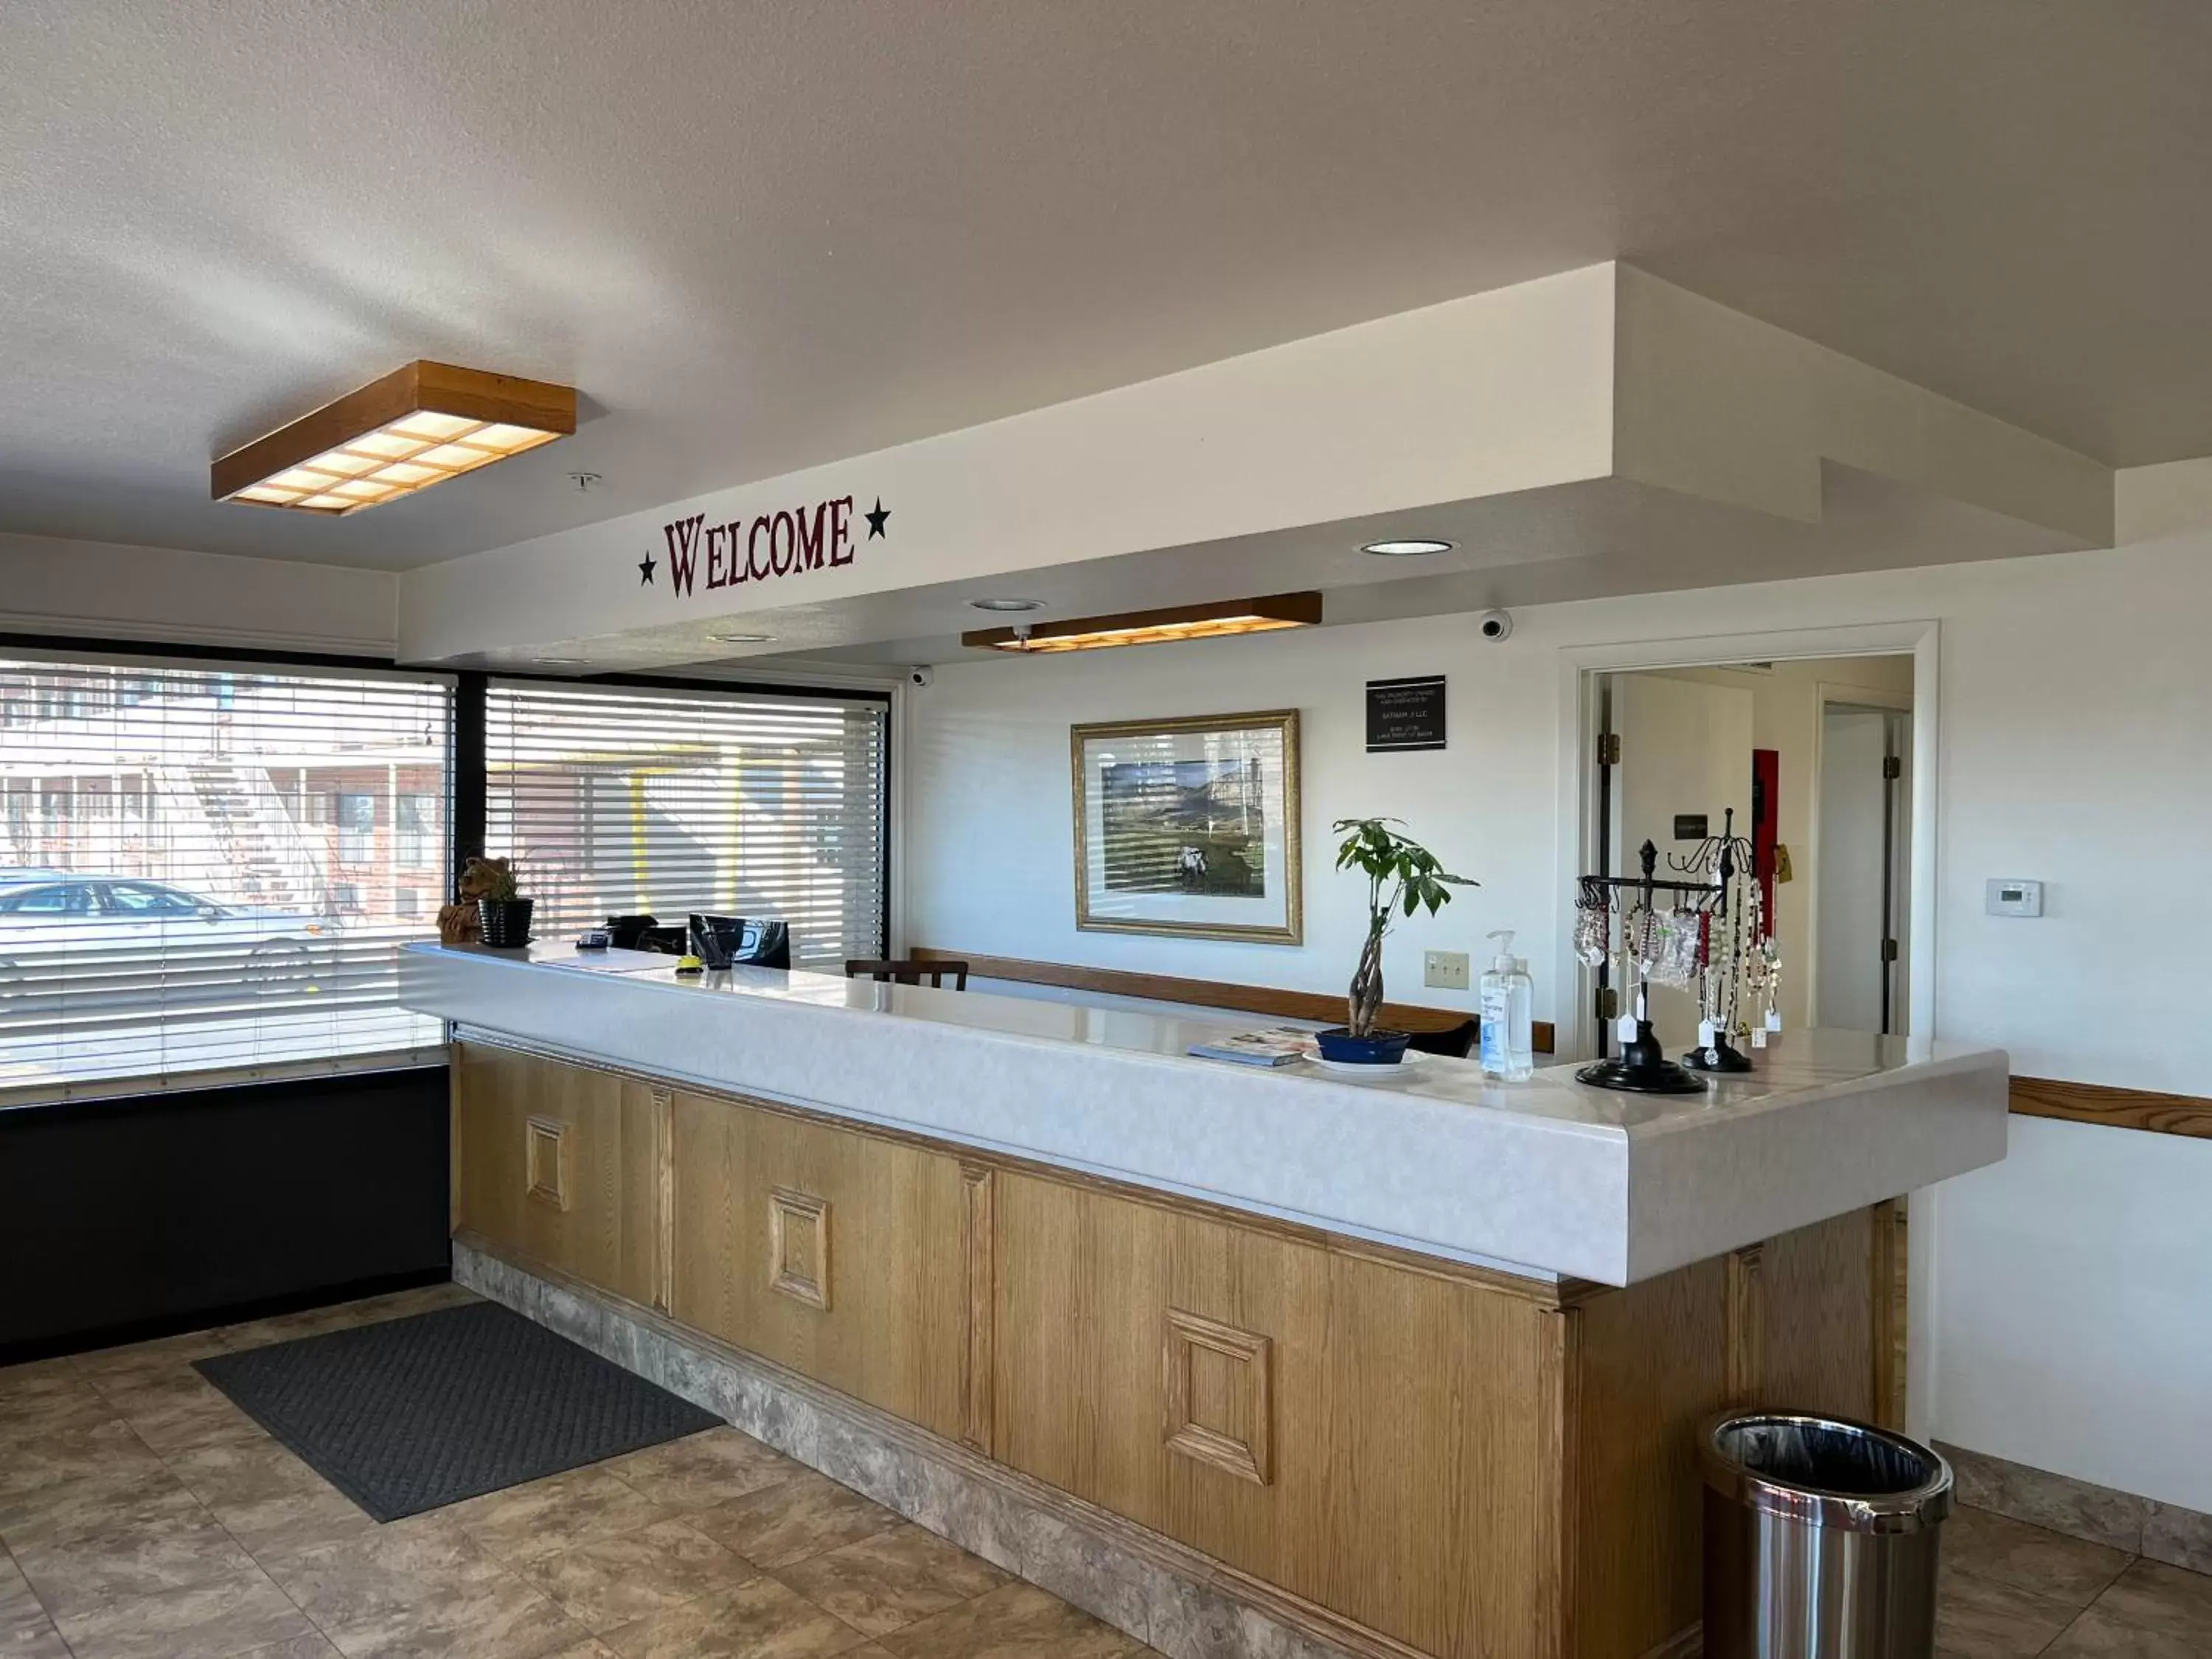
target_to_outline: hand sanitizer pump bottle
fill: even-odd
[[[1485,1077],[1510,1081],[1525,1080],[1533,1075],[1533,981],[1524,961],[1511,955],[1512,930],[1499,930],[1486,936],[1501,942],[1491,967],[1481,977],[1480,1000],[1480,1061]]]

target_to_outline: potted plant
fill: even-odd
[[[1349,989],[1347,1024],[1316,1033],[1321,1054],[1326,1060],[1389,1066],[1401,1062],[1411,1036],[1408,1032],[1376,1030],[1376,1021],[1383,1000],[1382,947],[1384,939],[1400,915],[1409,917],[1423,908],[1432,916],[1451,899],[1450,886],[1480,884],[1443,870],[1437,857],[1403,833],[1403,822],[1391,817],[1338,820],[1332,829],[1345,836],[1337,851],[1336,869],[1356,869],[1368,878],[1368,930]]]
[[[471,870],[480,877],[478,905],[483,944],[497,948],[520,948],[528,944],[534,900],[518,895],[518,874],[509,859],[485,859],[471,860]]]

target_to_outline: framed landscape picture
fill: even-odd
[[[1080,929],[1296,945],[1302,942],[1297,712],[1280,711],[1074,726],[1072,732],[1077,924]]]

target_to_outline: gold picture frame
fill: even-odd
[[[1071,726],[1076,921],[1079,930],[1295,945],[1303,944],[1299,714],[1295,708],[1234,714],[1083,724]]]

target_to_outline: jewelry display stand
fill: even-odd
[[[1765,945],[1754,870],[1755,858],[1750,842],[1733,835],[1733,808],[1725,811],[1723,836],[1708,838],[1686,859],[1668,856],[1668,866],[1681,874],[1711,878],[1716,898],[1709,913],[1699,988],[1700,1045],[1681,1056],[1683,1065],[1694,1070],[1739,1073],[1753,1070],[1753,1060],[1736,1046],[1735,1039],[1750,1030],[1741,1019],[1746,971],[1752,953]],[[1764,954],[1761,966],[1771,968]]]
[[[1624,1036],[1620,1054],[1578,1069],[1577,1080],[1598,1087],[1632,1092],[1678,1095],[1703,1092],[1705,1085],[1695,1073],[1668,1057],[1655,1034],[1649,1011],[1649,992],[1658,922],[1653,900],[1662,892],[1677,900],[1676,912],[1704,913],[1715,902],[1719,890],[1710,884],[1656,880],[1657,849],[1648,839],[1639,850],[1640,877],[1581,877],[1578,908],[1585,913],[1602,913],[1603,945],[1610,953],[1613,914],[1623,896],[1637,901],[1637,908],[1620,917],[1622,946],[1634,963],[1633,1036]]]

